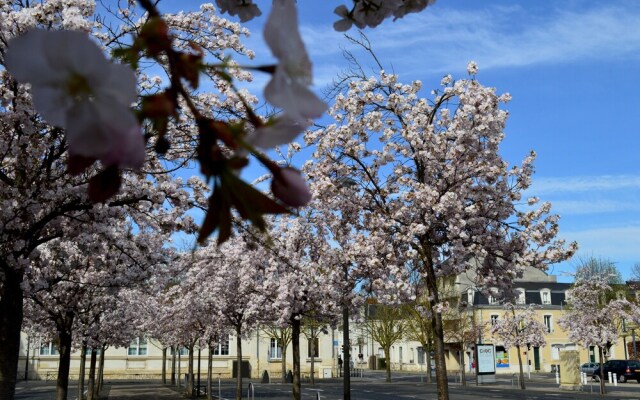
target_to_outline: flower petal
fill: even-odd
[[[298,120],[305,120],[311,118],[320,118],[327,109],[327,105],[322,101],[310,90],[305,86],[293,81],[278,67],[276,71],[264,91],[265,97],[269,102],[277,107],[281,108],[292,118]]]
[[[265,40],[275,57],[281,60],[291,58],[292,56],[308,58],[303,42],[298,29],[298,20],[296,7],[293,0],[274,0],[273,5],[264,29],[264,36]]]
[[[73,101],[62,89],[52,86],[41,86],[33,85],[31,91],[34,105],[39,114],[43,117],[48,124],[63,128],[67,128],[67,112],[73,105]]]
[[[53,69],[48,59],[45,55],[45,50],[47,46],[45,45],[49,32],[41,29],[34,29],[21,36],[14,38],[10,40],[5,58],[5,65],[7,69],[15,79],[22,83],[43,84],[61,81],[66,76],[66,72],[55,69]]]
[[[103,94],[109,96],[115,101],[123,105],[129,106],[136,101],[137,97],[136,83],[137,81],[134,71],[128,65],[118,64],[110,64],[108,73],[102,79],[100,91]]]
[[[254,135],[249,138],[248,142],[253,145],[261,148],[266,149],[291,142],[297,136],[307,128],[310,124],[310,122],[305,120],[297,120],[292,118],[285,114],[275,119],[274,121],[262,126],[255,131]]]

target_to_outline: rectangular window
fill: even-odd
[[[425,364],[425,352],[424,348],[420,346],[421,347],[417,347],[417,352],[418,364]]]
[[[550,315],[544,315],[544,323],[546,330],[547,333],[552,333],[553,331],[553,327],[552,316]]]
[[[551,348],[551,358],[554,360],[559,360],[560,358],[560,348],[563,346],[561,345],[552,345]]]
[[[279,342],[276,338],[271,338],[270,341],[270,345],[269,358],[272,359],[280,359],[282,356],[282,350],[281,346]]]
[[[313,351],[313,357],[318,359],[319,355],[319,342],[318,337],[317,337],[313,339],[314,348]],[[311,340],[308,340],[308,358],[312,358]]]
[[[130,343],[128,350],[128,356],[142,356],[147,355],[147,338],[137,337]]]
[[[188,355],[189,350],[185,347],[181,346],[178,348],[178,352],[177,355],[184,356]],[[172,347],[169,354],[173,356],[174,352],[174,350]]]
[[[545,305],[549,305],[551,304],[550,291],[546,290],[542,290],[544,291],[541,291],[541,296],[542,304]]]
[[[491,324],[492,326],[496,325],[496,324],[498,320],[499,316],[495,314],[494,314],[490,316],[491,320]]]
[[[40,347],[39,354],[39,355],[44,356],[50,356],[59,355],[59,352],[57,348],[52,342],[47,342],[49,343],[44,344]]]
[[[493,295],[489,295],[488,299],[488,303],[491,304],[497,304],[497,299]]]
[[[524,289],[517,289],[517,293],[516,304],[524,304],[526,303],[526,299],[525,294],[526,293]]]
[[[229,355],[229,336],[226,336],[226,338],[222,340],[213,347],[213,355],[216,356],[220,356]]]
[[[85,353],[85,355],[90,356],[92,351],[93,350],[89,347],[87,347]],[[101,349],[97,349],[97,356],[99,356],[101,352]]]

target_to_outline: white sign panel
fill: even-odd
[[[477,374],[495,374],[495,353],[494,346],[489,344],[476,344],[477,358]]]

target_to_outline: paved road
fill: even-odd
[[[468,382],[466,387],[451,379],[450,388],[450,396],[452,400],[541,400],[545,399],[560,400],[592,400],[603,399],[597,394],[598,386],[594,381],[593,386],[586,386],[582,392],[572,392],[560,391],[553,377],[542,375],[527,383],[527,390],[523,391],[512,386],[511,376],[499,376],[496,384],[476,386],[474,381]],[[437,397],[437,385],[420,382],[425,379],[418,374],[394,373],[392,383],[385,383],[383,373],[368,373],[362,378],[353,378],[351,396],[353,400],[427,399],[431,400]],[[140,400],[147,399],[176,400],[184,398],[181,393],[156,381],[143,381],[131,382],[113,381],[106,382],[103,394],[109,400]],[[307,400],[335,400],[342,399],[342,381],[337,379],[319,381],[314,387],[303,383],[302,399]],[[44,400],[54,399],[54,382],[30,382],[18,384],[17,399]],[[291,385],[278,383],[262,384],[254,381],[255,399],[286,400],[291,399]],[[640,400],[640,384],[633,382],[608,388],[607,400],[623,399],[627,400],[636,399]],[[235,399],[235,383],[231,381],[223,381],[220,388],[223,399]],[[70,388],[69,400],[76,399],[73,384]],[[248,380],[244,385],[243,399],[247,396]],[[217,381],[212,394],[218,396]]]

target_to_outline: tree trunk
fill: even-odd
[[[606,394],[605,378],[604,371],[604,357],[603,350],[601,346],[598,346],[599,351],[600,367],[600,394]]]
[[[311,353],[310,355],[311,359],[310,370],[310,383],[311,385],[315,385],[315,338],[315,329],[312,329],[311,332],[312,333],[311,338],[310,349]]]
[[[524,373],[522,361],[521,348],[519,345],[516,345],[516,350],[517,348],[519,366],[520,382],[520,387],[522,390],[526,389],[524,379]]]
[[[63,326],[58,327],[59,351],[59,358],[58,373],[56,385],[56,400],[67,400],[70,366],[70,361],[72,338],[71,333],[68,327],[72,326],[73,316],[71,313],[69,321],[60,319],[57,323],[62,323]]]
[[[180,388],[181,386],[181,379],[182,381],[181,372],[181,346],[178,346],[177,349],[177,380],[176,378],[177,387]]]
[[[242,375],[241,371],[242,363],[242,352],[241,333],[241,329],[238,325],[236,328],[236,347],[237,355],[236,359],[237,367],[236,393],[236,400],[242,400]]]
[[[465,358],[464,343],[461,343],[460,357],[461,375],[461,386],[466,386],[466,380],[465,369],[466,365]]]
[[[292,342],[293,374],[292,395],[294,400],[301,400],[301,388],[300,353],[300,343],[301,321],[300,319],[292,318],[291,322],[292,328]]]
[[[176,346],[171,346],[172,352],[171,376],[171,385],[174,386],[176,385],[176,355],[177,349],[176,351]]]
[[[207,400],[212,400],[212,371],[213,349],[211,345],[212,344],[209,344],[208,353],[207,379]]]
[[[4,260],[0,260],[0,271],[3,275],[3,284],[0,292],[0,399],[13,400],[15,395],[20,343],[20,333],[23,320],[23,292],[21,288],[21,283],[23,279],[23,272],[15,270],[7,264]]]
[[[193,354],[194,346],[192,342],[188,348],[188,378],[186,388],[186,392],[187,396],[193,398],[195,393],[194,392],[194,370],[193,366],[194,358]]]
[[[432,383],[433,379],[432,380],[431,361],[431,355],[432,347],[430,342],[427,342],[424,346],[426,353],[425,355],[426,359],[427,371],[427,383]]]
[[[198,352],[197,369],[197,383],[196,387],[197,395],[198,397],[200,395],[201,375],[201,347],[199,344],[198,348]]]
[[[167,353],[167,347],[164,347],[162,350],[162,383],[166,385],[167,382],[166,377],[166,373]]]
[[[104,370],[105,356],[106,350],[108,346],[105,343],[101,348],[101,352],[99,362],[99,367],[97,381],[97,389],[96,394],[102,393],[101,392],[103,388],[104,378]]]
[[[384,348],[385,359],[386,373],[386,377],[385,381],[387,382],[391,382],[391,372],[390,351],[390,347],[385,345]]]
[[[435,273],[431,256],[431,250],[428,244],[425,245],[426,255],[425,257],[427,278],[426,282],[429,294],[431,297],[430,305],[431,317],[431,321],[434,338],[436,370],[436,379],[438,391],[438,400],[449,400],[448,381],[446,367],[444,341],[444,332],[442,319],[442,315],[434,311],[436,306],[439,302],[439,296],[437,284],[437,278]]]
[[[96,367],[97,349],[93,346],[91,353],[90,364],[90,368],[87,395],[88,393],[87,400],[96,400],[98,396],[95,396],[95,386]]]
[[[280,341],[281,349],[281,366],[282,380],[282,384],[287,383],[286,380],[286,347],[289,347],[284,345],[284,341]],[[275,340],[278,341],[278,339]]]
[[[446,367],[444,343],[444,338],[442,318],[441,314],[433,312],[432,320],[434,332],[436,373],[436,382],[438,390],[438,400],[449,400],[448,381]]]
[[[77,398],[80,400],[85,400],[84,391],[85,376],[86,360],[86,356],[87,346],[85,341],[83,343],[81,350],[80,364],[79,368],[78,387],[78,394]]]

